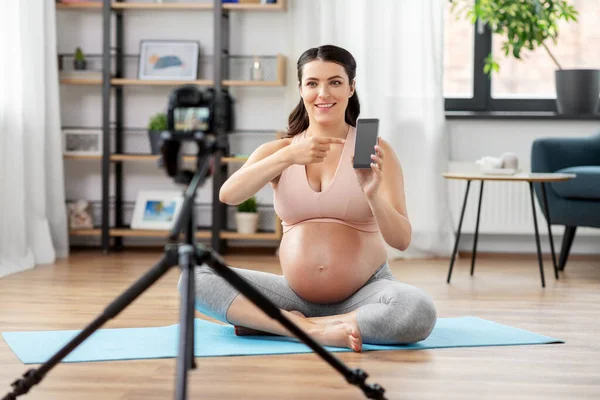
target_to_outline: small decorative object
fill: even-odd
[[[151,154],[159,154],[161,145],[160,138],[161,133],[167,129],[167,115],[164,113],[158,113],[151,117],[148,126],[148,133],[150,142],[151,150]]]
[[[254,57],[254,61],[250,72],[251,80],[258,81],[260,81],[264,79],[263,67],[258,58],[259,57]]]
[[[518,157],[513,153],[505,153],[500,157],[485,156],[475,162],[478,164],[482,173],[492,175],[513,175],[518,172]]]
[[[198,75],[199,43],[195,41],[153,40],[142,40],[140,44],[140,53],[138,69],[138,78],[141,80],[175,80],[179,81],[196,80]]]
[[[77,201],[68,203],[68,207],[69,225],[70,229],[89,229],[93,228],[93,221],[91,204],[85,200],[77,200]]]
[[[75,52],[74,61],[74,69],[77,70],[85,70],[87,66],[87,63],[83,52],[81,48],[77,47]]]
[[[257,197],[253,196],[241,203],[237,207],[236,220],[236,224],[237,232],[243,234],[251,234],[256,233],[258,226],[258,218],[259,216],[257,206],[256,198]]]
[[[79,79],[92,80],[103,80],[103,73],[101,65],[94,65],[94,60],[87,59],[80,47],[77,47],[75,51],[74,55],[66,54],[58,54],[58,60],[59,76],[61,80]],[[65,64],[65,59],[72,60],[72,67]]]
[[[508,152],[501,155],[502,163],[502,168],[509,169],[517,170],[519,166],[519,162],[518,157],[515,153],[512,153]]]
[[[102,154],[102,147],[101,143],[102,135],[102,131],[98,130],[72,129],[65,129],[62,131],[63,135],[63,154],[76,155],[98,155]]]
[[[183,201],[182,193],[177,191],[140,191],[137,197],[132,218],[131,227],[135,229],[167,230],[171,229],[179,214]]]

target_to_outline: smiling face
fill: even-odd
[[[339,123],[345,120],[345,114],[349,99],[354,92],[354,87],[353,82],[349,82],[348,76],[343,66],[334,62],[323,61],[317,59],[304,65],[302,73],[302,80],[300,83],[300,94],[302,98],[309,117],[310,123],[316,123],[325,125]]]

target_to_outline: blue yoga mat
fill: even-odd
[[[166,358],[177,357],[179,324],[161,327],[105,329],[98,330],[66,357],[62,362],[79,362]],[[423,341],[409,345],[363,345],[363,351],[392,350],[412,350],[457,347],[497,346],[560,343],[564,341],[475,317],[468,316],[455,318],[439,318],[431,335]],[[310,348],[295,338],[272,336],[235,336],[233,326],[218,324],[195,318],[195,356],[200,357],[260,355],[304,353],[313,352]],[[11,349],[24,364],[40,364],[45,362],[79,332],[78,330],[54,331],[3,332],[2,336]],[[347,348],[325,347],[332,352],[350,352]]]

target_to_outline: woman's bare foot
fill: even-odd
[[[317,324],[321,325],[313,334],[316,340],[326,346],[347,347],[357,352],[362,351],[362,339],[353,313],[337,316],[310,318],[306,318],[301,312],[293,310],[289,312],[295,315]]]
[[[317,342],[324,346],[345,347],[357,352],[362,351],[362,338],[356,321],[353,314],[348,314],[337,316],[314,318],[306,318],[303,314],[298,311],[282,311],[286,317],[296,323],[303,322],[309,322],[310,328],[306,330]],[[241,326],[235,326],[235,333],[237,336],[258,335],[273,335],[275,334]]]
[[[346,347],[356,352],[362,352],[362,338],[356,322],[354,321],[347,322],[339,321],[330,321],[333,323],[327,324],[319,324],[308,333],[318,342],[323,346]]]
[[[354,311],[346,314],[334,315],[322,317],[314,317],[306,318],[311,322],[326,325],[333,325],[346,322],[351,323],[356,323],[356,311]]]
[[[353,322],[354,320],[353,318],[344,316],[332,316],[328,317],[315,317],[307,318],[309,321],[317,324],[324,325],[332,325],[349,322]]]

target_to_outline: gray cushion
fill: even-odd
[[[600,200],[600,166],[576,166],[558,170],[557,173],[564,173],[577,174],[576,178],[563,182],[555,182],[551,184],[552,187],[559,197],[573,199]]]

